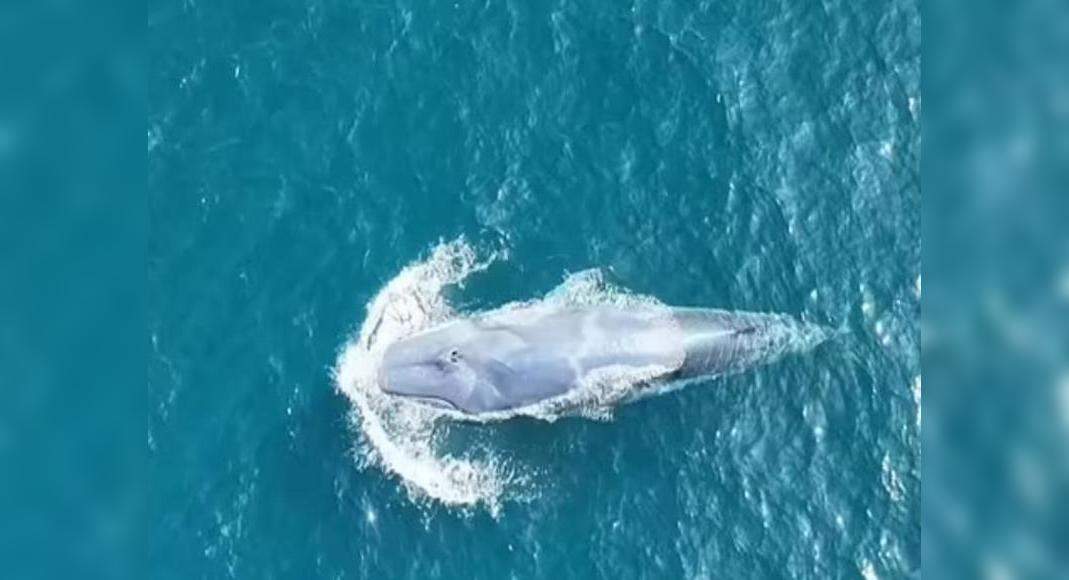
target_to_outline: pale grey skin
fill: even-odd
[[[677,380],[740,371],[766,359],[776,340],[770,331],[779,316],[700,309],[635,306],[624,307],[608,306],[549,308],[533,306],[459,320],[402,339],[386,348],[380,372],[380,385],[385,392],[470,415],[509,411],[565,395],[582,384],[583,379],[600,370],[653,369],[655,380]]]

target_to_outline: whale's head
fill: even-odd
[[[487,393],[496,393],[495,377],[491,369],[496,363],[488,358],[480,344],[488,338],[486,333],[467,321],[457,321],[447,325],[402,339],[390,345],[385,351],[379,373],[380,388],[388,394],[413,399],[427,405],[470,413],[485,410]]]

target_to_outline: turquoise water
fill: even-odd
[[[149,250],[150,564],[156,578],[569,578],[902,577],[920,574],[919,350],[920,258],[920,20],[915,2],[737,3],[365,3],[315,0],[217,3],[149,2],[150,98],[148,144],[151,233]],[[619,408],[609,417],[523,418],[496,424],[436,424],[377,414],[353,386],[367,365],[350,357],[371,315],[384,309],[432,318],[541,297],[562,285],[595,295],[626,291],[672,304],[785,313],[835,330],[834,339],[749,373],[707,381]]]

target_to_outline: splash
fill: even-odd
[[[415,501],[428,498],[453,506],[485,506],[494,514],[498,513],[506,487],[523,478],[504,461],[492,455],[477,457],[452,455],[442,449],[443,431],[440,427],[441,412],[387,397],[377,386],[377,374],[386,346],[399,339],[452,318],[456,315],[442,294],[446,287],[461,283],[468,276],[485,268],[495,257],[480,262],[473,249],[464,239],[438,245],[426,260],[409,265],[385,286],[368,305],[366,321],[356,337],[345,346],[338,358],[334,373],[337,388],[353,402],[352,424],[358,434],[357,459],[363,465],[373,465],[397,476]]]

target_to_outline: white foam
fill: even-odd
[[[892,141],[883,141],[880,146],[879,153],[884,158],[889,160],[893,160],[894,156],[894,147]]]
[[[882,483],[892,501],[901,502],[905,496],[905,487],[899,475],[895,469],[889,454],[885,453],[882,459],[881,466],[881,475]]]
[[[385,396],[379,389],[376,378],[385,347],[394,341],[451,318],[454,313],[442,295],[443,289],[486,267],[489,261],[478,262],[474,250],[463,239],[438,245],[427,260],[409,265],[385,286],[368,305],[366,320],[358,334],[345,345],[338,358],[334,373],[337,388],[353,402],[351,422],[358,435],[356,458],[362,465],[376,466],[398,477],[413,499],[431,498],[455,506],[485,505],[493,513],[497,513],[507,484],[519,479],[503,461],[493,456],[482,458],[449,455],[439,450],[439,413],[432,409]]]
[[[916,425],[919,430],[922,425],[922,376],[918,374],[914,378],[911,389],[916,409]]]
[[[864,580],[878,580],[879,577],[876,572],[873,563],[867,559],[863,559],[860,568],[860,574]]]

